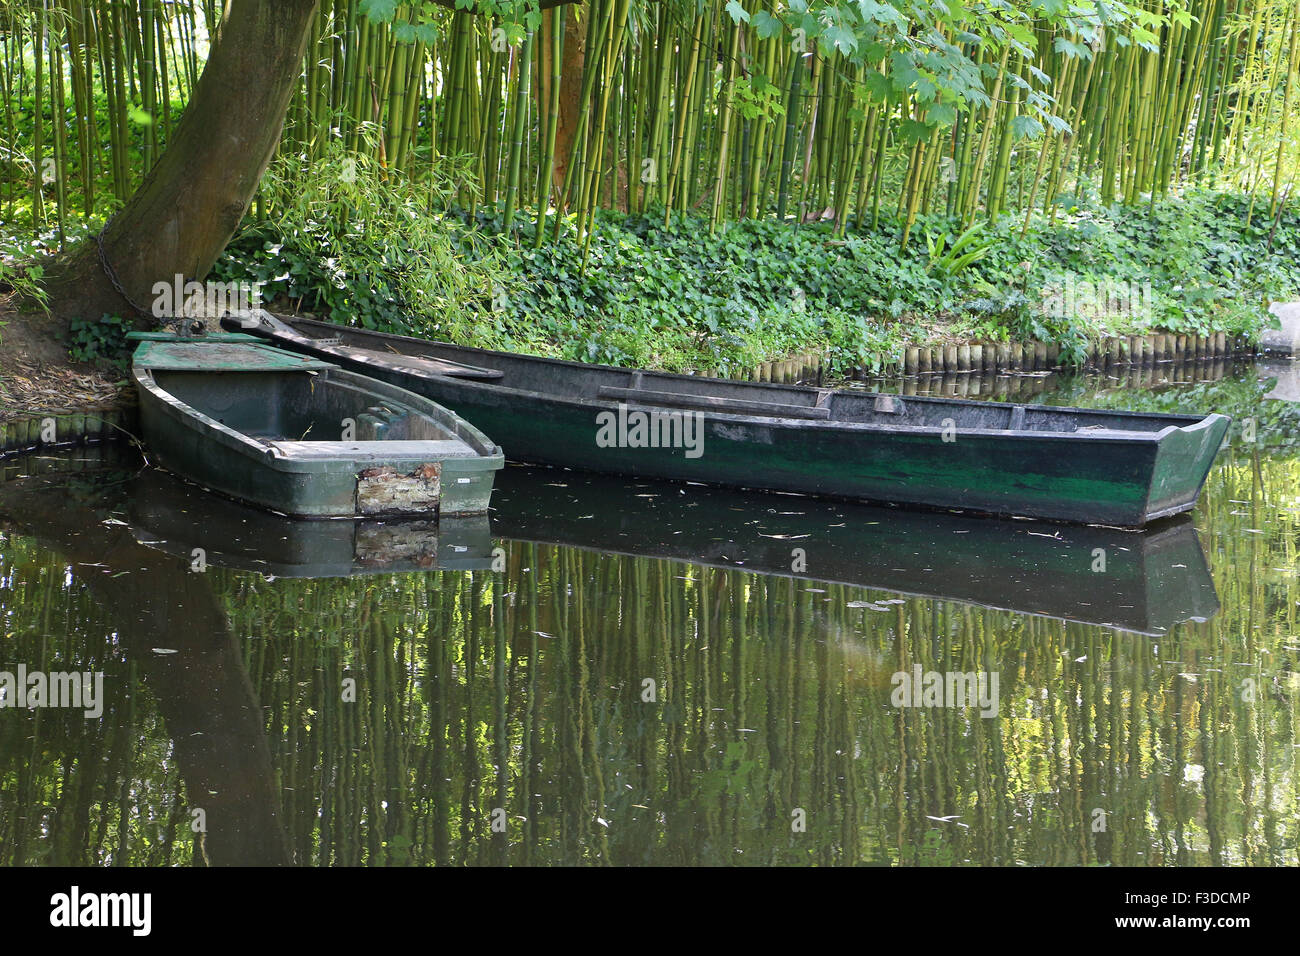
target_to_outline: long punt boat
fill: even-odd
[[[323,359],[445,404],[500,443],[508,460],[601,472],[1006,516],[1023,516],[1065,522],[1135,527],[1192,509],[1231,421],[1226,415],[1173,415],[903,396],[862,391],[734,381],[604,366],[484,350],[259,312],[224,319],[225,328],[252,333],[288,350]]]

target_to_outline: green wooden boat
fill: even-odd
[[[612,473],[1009,516],[1134,527],[1192,509],[1231,420],[1224,415],[1186,416],[901,396],[860,391],[730,381],[600,366],[468,348],[303,319],[279,318],[262,312],[224,321],[301,354],[322,358],[443,403],[501,441],[510,460]]]
[[[217,335],[191,340],[166,333],[146,333],[133,358],[133,375],[139,391],[141,427],[152,456],[163,467],[206,488],[272,510],[299,517],[325,517],[479,513],[487,510],[495,473],[504,464],[501,450],[476,428],[430,400],[320,360],[291,354],[244,336]]]

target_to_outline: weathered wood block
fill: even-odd
[[[440,498],[440,463],[434,462],[424,465],[407,475],[399,474],[396,469],[388,466],[367,469],[358,475],[357,492],[357,514],[376,514],[436,509]]]

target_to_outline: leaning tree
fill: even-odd
[[[231,0],[202,74],[163,154],[133,195],[97,235],[76,246],[49,265],[47,288],[51,310],[63,316],[121,314],[131,305],[146,307],[154,282],[204,277],[239,225],[274,152],[302,64],[302,56],[318,0]]]
[[[205,278],[246,213],[279,139],[287,110],[300,76],[309,30],[317,10],[317,0],[231,0],[198,83],[161,157],[129,200],[96,235],[59,256],[46,267],[49,306],[56,315],[92,317],[147,309],[154,283]],[[507,6],[516,18],[578,0],[432,0],[437,6],[498,14]],[[391,18],[395,4],[370,4]]]

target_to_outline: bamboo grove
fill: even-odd
[[[529,240],[538,245],[572,227],[580,233],[600,208],[704,216],[712,229],[742,217],[827,221],[835,231],[899,221],[904,240],[918,213],[946,213],[962,224],[1003,216],[1055,215],[1077,195],[1133,205],[1194,182],[1248,192],[1266,216],[1293,194],[1300,144],[1296,123],[1300,0],[1141,0],[1135,3],[988,0],[972,5],[791,0],[586,0],[539,12],[526,1],[480,0],[470,11],[429,3],[323,0],[308,44],[300,88],[290,107],[280,151],[310,160],[339,143],[417,182],[452,157],[465,170],[457,200],[508,228],[537,221]],[[5,221],[41,229],[101,217],[129,195],[157,157],[219,31],[221,5],[210,0],[9,0],[0,3],[1,205]]]
[[[8,663],[104,670],[108,692],[101,720],[61,711],[10,713],[0,725],[0,850],[4,864],[154,864],[250,862],[238,852],[267,853],[283,830],[285,859],[304,864],[661,863],[1295,865],[1297,819],[1296,607],[1298,463],[1238,444],[1210,479],[1202,518],[1223,610],[1209,622],[1186,622],[1161,639],[926,598],[891,601],[882,591],[506,539],[507,569],[305,581],[210,569],[142,547],[112,516],[128,514],[105,476],[24,477],[0,486],[0,607]],[[889,674],[915,664],[937,669],[1000,670],[1002,710],[990,721],[958,709],[891,709]],[[93,540],[101,569],[58,551],[54,533],[33,531],[45,512],[75,548]],[[219,777],[211,779],[181,748],[206,739]],[[209,808],[205,836],[190,827],[195,805]],[[807,830],[791,828],[793,811],[806,811]],[[646,701],[644,678],[657,680],[657,699]],[[355,703],[339,692],[355,679]],[[45,479],[44,498],[25,490]]]

